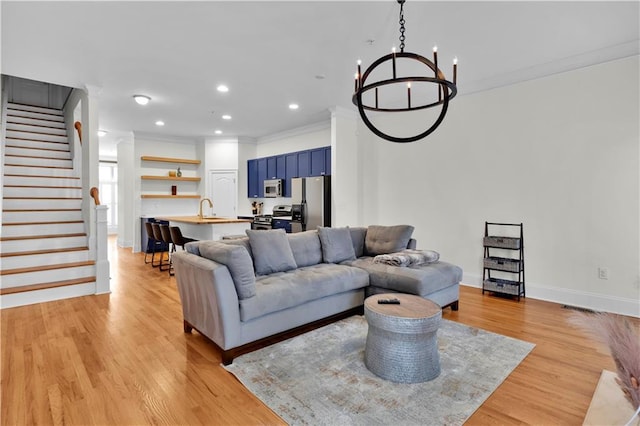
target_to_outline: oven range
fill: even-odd
[[[276,205],[273,209],[273,214],[269,215],[260,215],[254,216],[251,228],[253,229],[260,230],[276,229],[280,228],[285,229],[286,232],[291,232],[291,205]]]

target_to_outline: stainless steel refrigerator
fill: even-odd
[[[297,178],[291,179],[292,214],[291,227],[293,232],[300,232],[308,230],[313,230],[320,226],[331,226],[331,176],[317,176],[319,177]]]

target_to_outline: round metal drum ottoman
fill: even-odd
[[[415,383],[429,381],[439,376],[440,370],[439,356],[437,340],[437,331],[441,321],[442,311],[438,304],[414,295],[394,293],[373,295],[365,300],[364,308],[365,316],[369,326],[365,350],[365,365],[372,372],[383,379],[403,383]],[[398,299],[401,304],[378,304],[379,299]]]

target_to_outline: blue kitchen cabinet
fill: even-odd
[[[266,179],[276,179],[277,177],[277,161],[276,156],[271,156],[273,157],[267,157],[266,160]]]
[[[277,156],[276,157],[276,178],[283,179],[287,178],[286,177],[286,160],[285,155],[279,155]]]
[[[325,156],[325,167],[326,175],[331,175],[331,147],[326,147],[324,148]]]
[[[258,177],[258,167],[257,160],[247,160],[248,180],[248,198],[255,198],[259,197],[260,183]]]
[[[291,223],[289,220],[285,220],[273,218],[272,227],[274,229],[284,229],[286,233],[291,233]]]
[[[310,151],[299,151],[298,154],[298,177],[307,177],[311,176],[310,171],[311,173],[310,167],[311,163],[310,158]]]
[[[284,195],[286,197],[291,197],[291,179],[298,177],[298,154],[296,151],[295,153],[284,154],[285,164],[285,172]]]
[[[311,172],[310,176],[318,176],[329,175],[331,174],[330,151],[330,147],[323,147],[310,150],[310,164]]]
[[[267,169],[268,170],[267,158],[258,158],[257,161],[257,165],[258,187],[258,197],[264,197],[264,180],[268,179]]]

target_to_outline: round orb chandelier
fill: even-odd
[[[359,113],[366,126],[376,135],[388,141],[400,143],[413,142],[424,138],[433,132],[442,122],[446,114],[450,100],[454,98],[457,93],[457,58],[453,62],[453,81],[447,80],[444,74],[438,67],[437,47],[433,47],[433,61],[421,55],[404,51],[405,43],[405,22],[403,8],[405,0],[396,0],[400,5],[399,21],[400,27],[400,51],[396,52],[394,47],[391,53],[381,57],[371,64],[365,71],[361,74],[361,62],[358,61],[354,93],[351,101],[358,107]],[[404,137],[390,135],[376,128],[367,115],[367,111],[390,112],[403,112],[420,110],[441,106],[440,112],[434,123],[423,132],[414,136]],[[402,84],[402,90],[406,85],[406,100],[397,105],[383,106],[379,99],[378,91],[384,87]],[[412,104],[412,83],[428,83],[437,85],[437,96],[429,97],[425,100],[421,98],[417,99],[415,95]],[[397,70],[398,64],[406,59],[418,64],[420,68],[424,70],[424,74],[416,76],[401,76]],[[389,62],[386,72],[391,71],[392,78],[368,82],[368,79],[376,69],[376,75],[383,74],[380,67]],[[368,104],[363,101],[363,95],[372,90],[374,95],[367,95]]]

